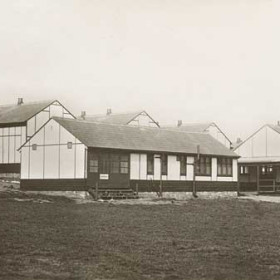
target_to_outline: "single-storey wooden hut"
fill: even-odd
[[[280,122],[277,125],[267,124],[263,126],[244,141],[239,144],[234,150],[237,154],[241,156],[238,161],[239,167],[239,173],[240,189],[249,191],[249,190],[262,192],[271,191],[278,191],[280,186]]]
[[[165,126],[164,128],[177,130],[179,131],[190,132],[207,133],[209,134],[229,149],[232,148],[232,143],[230,139],[227,136],[220,128],[217,124],[213,122],[199,123],[183,123],[180,119],[177,124],[177,126]]]
[[[0,108],[0,174],[15,173],[20,173],[20,153],[16,150],[24,143],[53,116],[65,117],[70,118],[75,118],[59,101],[55,100],[31,103],[23,103],[23,99],[19,98],[17,104],[7,105],[1,105]]]
[[[21,188],[31,190],[85,190],[98,184],[100,188],[130,188],[135,189],[137,185],[139,191],[155,191],[161,182],[163,191],[191,191],[195,178],[197,190],[214,191],[237,191],[237,155],[206,133],[188,133],[154,128],[98,123],[55,117],[50,120],[25,143],[21,147]],[[199,159],[197,159],[197,149],[199,145]]]

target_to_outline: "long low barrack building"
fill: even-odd
[[[189,133],[164,129],[100,123],[54,117],[50,120],[20,148],[21,154],[21,188],[28,190],[71,190],[82,191],[97,185],[101,188],[136,188],[140,191],[156,191],[161,182],[163,191],[191,191],[195,179],[198,191],[237,191],[237,163],[238,155],[231,151],[208,134],[202,133]],[[197,154],[199,146],[199,158]]]

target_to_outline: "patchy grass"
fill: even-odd
[[[255,279],[280,279],[280,252],[279,248],[280,224],[280,205],[276,204],[232,199],[202,200],[204,199],[191,200],[181,205],[172,204],[168,205],[115,205],[108,203],[77,204],[68,199],[57,197],[35,197],[50,201],[50,203],[35,203],[29,200],[15,201],[10,194],[0,193],[0,279],[145,279]]]

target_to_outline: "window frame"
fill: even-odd
[[[154,154],[147,154],[147,175],[154,175]]]
[[[208,156],[203,156],[201,155],[198,160],[195,157],[196,162],[196,166],[195,175],[198,176],[204,176],[211,177],[212,173],[212,157]],[[209,168],[209,173],[208,171]]]
[[[217,176],[220,177],[232,177],[233,175],[233,159],[228,157],[218,157],[217,160]]]
[[[249,175],[249,166],[245,165],[241,165],[240,168],[240,175]]]

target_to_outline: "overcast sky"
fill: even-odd
[[[0,103],[15,103],[18,97],[23,97],[26,102],[53,98],[58,99],[77,115],[83,109],[89,114],[106,112],[106,108],[112,108],[113,112],[129,111],[144,109],[161,123],[176,123],[178,119],[188,122],[215,121],[229,136],[232,140],[240,136],[244,139],[261,125],[268,122],[275,123],[280,119],[280,35],[280,1],[259,0],[86,0],[0,0]]]

